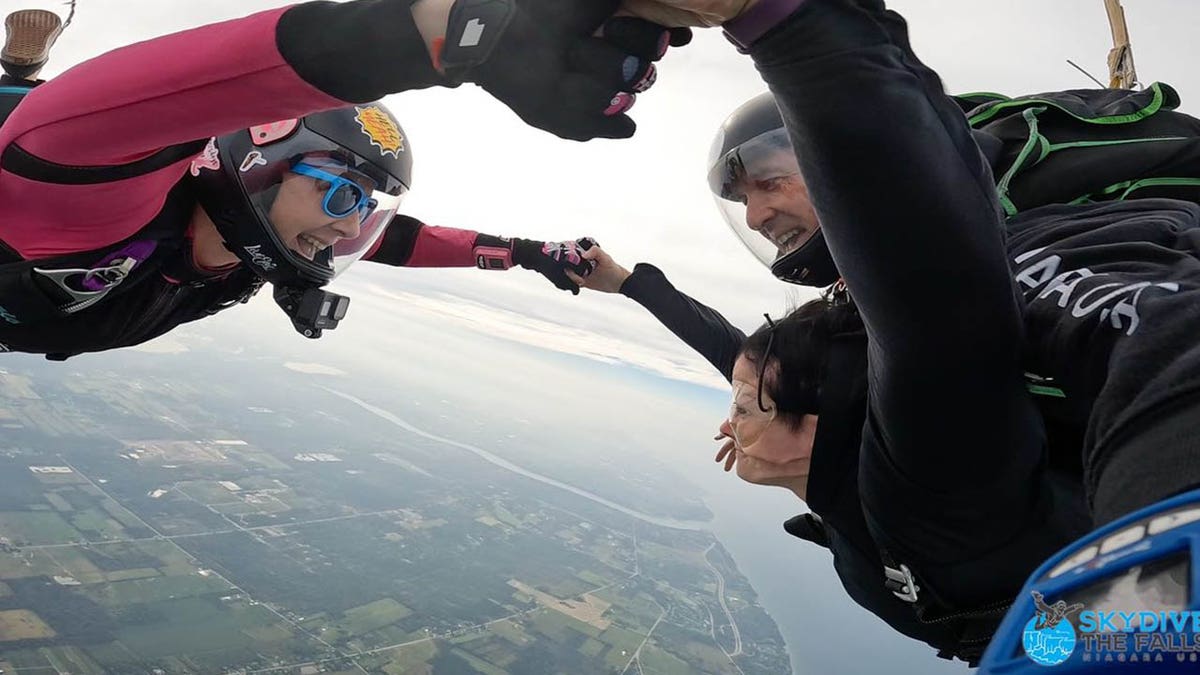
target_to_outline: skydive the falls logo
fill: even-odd
[[[1050,605],[1039,592],[1031,591],[1037,612],[1024,626],[1021,643],[1028,658],[1040,666],[1058,666],[1070,659],[1091,663],[1164,663],[1168,662],[1200,664],[1200,610],[1174,610],[1146,609],[1130,611],[1104,610],[1080,610],[1085,606],[1082,602],[1069,605],[1063,599]]]
[[[1046,604],[1041,593],[1032,590],[1032,595],[1037,611],[1034,617],[1025,625],[1022,640],[1024,651],[1031,660],[1041,666],[1054,666],[1065,662],[1074,652],[1077,640],[1075,630],[1069,619],[1069,615],[1083,608],[1084,604],[1078,603],[1068,606],[1066,602],[1061,600],[1051,605]]]

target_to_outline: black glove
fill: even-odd
[[[451,11],[445,42],[439,60],[449,78],[475,82],[512,109],[526,123],[571,140],[631,137],[637,125],[624,113],[632,106],[636,94],[652,85],[657,74],[651,61],[661,58],[668,44],[684,44],[691,38],[687,29],[667,29],[632,17],[614,20],[612,29],[602,31],[603,38],[594,37],[616,10],[621,0],[458,0]]]
[[[524,268],[536,271],[544,276],[559,289],[569,291],[577,295],[581,289],[564,273],[569,270],[582,277],[586,277],[595,269],[596,263],[582,258],[580,254],[592,246],[595,242],[589,238],[563,242],[545,242],[515,238],[512,241],[512,258],[514,263]]]

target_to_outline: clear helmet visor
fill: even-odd
[[[394,217],[406,191],[403,185],[376,169],[370,163],[340,149],[310,151],[278,162],[267,171],[258,172],[258,181],[244,179],[247,196],[258,213],[268,223],[281,250],[301,265],[313,265],[330,269],[335,277],[372,250]]]
[[[367,255],[375,246],[383,236],[387,227],[395,216],[403,199],[403,195],[391,195],[376,191],[374,199],[376,203],[374,207],[359,223],[359,233],[357,237],[338,240],[328,251],[331,256],[330,263],[333,267],[335,277],[345,271],[351,264]]]
[[[762,223],[752,223],[749,218],[760,217],[750,211],[787,199],[789,195],[803,190],[800,169],[785,128],[781,127],[757,136],[721,154],[721,137],[717,139],[710,153],[708,181],[718,207],[727,225],[755,257],[769,269],[776,260],[801,248],[816,233],[815,229],[778,227],[768,233],[767,229],[758,230]]]
[[[776,416],[776,407],[764,393],[762,403],[766,410],[759,406],[759,390],[757,386],[738,380],[734,380],[728,420],[735,441],[741,450],[758,441]]]

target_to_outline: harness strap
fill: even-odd
[[[918,620],[926,624],[952,624],[957,628],[958,637],[956,646],[940,649],[937,656],[947,659],[958,658],[973,666],[977,664],[1005,613],[1012,604],[1012,598],[965,609],[955,609],[942,602],[930,588],[923,593],[915,575],[907,565],[897,562],[885,548],[879,546],[879,553],[884,565],[884,584],[898,599],[912,604]]]

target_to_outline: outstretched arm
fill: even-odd
[[[661,45],[678,35],[627,17],[601,39],[593,36],[615,9],[618,0],[496,0],[488,6],[504,6],[508,19],[477,46],[487,54],[458,54],[458,66],[444,73],[435,68],[407,0],[354,0],[350,2],[308,2],[168,35],[118,49],[82,63],[28,93],[0,131],[0,239],[26,259],[97,248],[133,235],[162,209],[167,193],[182,178],[206,139],[241,129],[380,98],[389,93],[466,81],[477,83],[518,113],[526,122],[568,138],[623,137],[633,133],[633,121],[624,114],[636,93],[650,86]],[[422,0],[422,5],[442,5],[442,33],[472,24],[467,2],[456,15],[448,11],[452,0]],[[69,179],[56,178],[65,170],[73,174]]]
[[[878,482],[911,482],[935,492],[950,484],[970,491],[1005,491],[1015,485],[1028,485],[1041,459],[1041,425],[1021,383],[1022,316],[1006,260],[1004,234],[991,174],[957,105],[943,93],[939,77],[912,54],[903,19],[876,0],[809,0],[750,50],[755,62],[776,95],[832,253],[861,312],[870,340],[872,432],[884,452],[878,461],[864,459],[864,472],[879,471]]]
[[[610,255],[598,246],[594,246],[584,253],[584,257],[595,262],[596,268],[588,278],[572,277],[580,286],[603,292],[623,294],[645,307],[671,332],[711,363],[726,380],[731,380],[733,365],[746,337],[742,331],[728,322],[721,314],[677,290],[657,267],[646,263],[637,264],[632,273],[619,265]]]
[[[904,21],[879,0],[756,0],[742,17],[742,0],[644,0],[670,8],[692,10],[725,6],[724,24],[749,53],[776,97],[832,255],[860,310],[869,338],[869,415],[864,432],[859,484],[872,531],[899,557],[928,569],[959,564],[1006,548],[1010,554],[1011,581],[1013,590],[1042,557],[1073,537],[1047,520],[1041,421],[1021,385],[1022,308],[1007,266],[1003,225],[990,171],[973,141],[961,110],[944,94],[939,77],[912,54]],[[1000,581],[941,574],[968,602],[980,588],[995,588]]]
[[[476,267],[486,270],[505,270],[515,265],[540,273],[559,289],[578,294],[579,286],[568,277],[568,273],[587,276],[592,266],[582,258],[583,250],[578,241],[547,242],[518,238],[509,238],[480,233],[473,230],[427,225],[412,217],[397,214],[383,236],[364,259],[395,266],[418,267]]]
[[[995,600],[997,589],[1018,589],[1026,573],[1078,534],[1075,522],[1057,510],[1044,470],[1044,435],[1041,420],[1022,384],[1023,310],[1007,264],[1004,230],[992,177],[958,107],[944,94],[939,77],[912,54],[904,20],[877,0],[808,0],[749,50],[779,103],[832,254],[860,310],[869,338],[869,407],[858,478],[865,510],[875,536],[891,553],[934,579],[947,601],[966,603]]]
[[[497,0],[509,13],[508,24],[487,32],[489,53],[445,76],[435,68],[407,0],[355,0],[351,2],[308,2],[189,30],[124,47],[82,63],[28,94],[0,132],[0,146],[16,142],[26,151],[48,161],[77,166],[127,163],[166,147],[228,133],[245,127],[380,98],[391,93],[467,80],[477,83],[525,116],[526,122],[571,137],[628,136],[634,128],[622,110],[607,112],[614,93],[641,91],[652,83],[653,61],[661,56],[656,40],[670,37],[662,28],[640,23],[606,42],[590,37],[616,9],[617,0]],[[419,7],[440,6],[441,32],[446,33],[452,0],[420,0]],[[562,100],[563,89],[582,88],[600,101]],[[516,74],[510,70],[541,57],[540,67]]]

